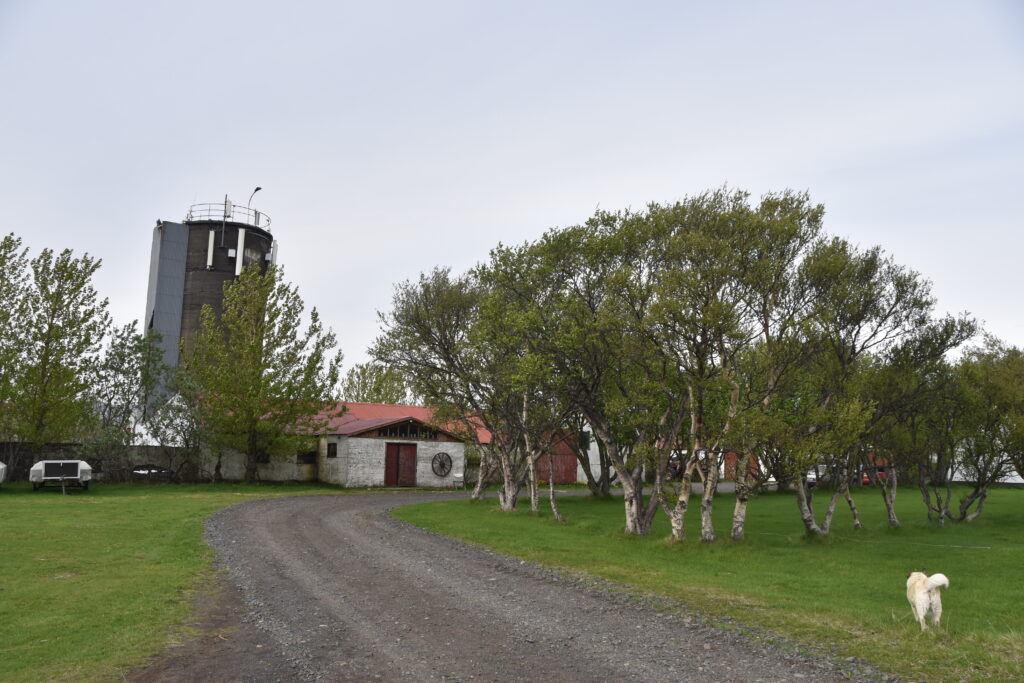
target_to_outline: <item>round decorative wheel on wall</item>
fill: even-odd
[[[432,458],[432,470],[434,474],[440,477],[443,477],[449,474],[452,468],[452,460],[449,454],[445,452],[439,452]]]

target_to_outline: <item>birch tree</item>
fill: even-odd
[[[570,409],[582,415],[598,440],[624,490],[625,532],[647,535],[659,504],[669,451],[676,437],[663,438],[667,430],[679,427],[667,418],[675,418],[679,407],[669,407],[657,374],[676,371],[656,358],[650,335],[641,335],[632,321],[651,301],[649,271],[640,245],[632,241],[622,226],[644,221],[640,214],[599,212],[584,225],[550,231],[536,243],[523,248],[534,261],[528,276],[535,279],[536,297],[522,299],[520,304],[533,315],[532,332],[528,338],[531,348],[559,380],[559,391],[564,392]],[[654,485],[645,497],[646,472],[653,472]]]
[[[957,453],[959,469],[972,489],[961,498],[956,513],[946,513],[956,521],[972,521],[981,515],[991,486],[1012,473],[1024,454],[1024,436],[1021,432],[1021,416],[1024,412],[1024,355],[1019,349],[1007,347],[990,336],[983,346],[971,350],[957,367],[961,397],[965,404],[963,430]]]
[[[464,434],[486,458],[493,459],[502,474],[502,487],[499,493],[500,507],[507,512],[515,509],[528,467],[521,428],[522,393],[509,382],[522,348],[509,339],[503,343],[482,334],[479,324],[484,289],[474,274],[455,276],[447,268],[438,268],[423,274],[416,282],[406,281],[396,285],[391,311],[381,315],[382,332],[370,351],[377,361],[399,370],[411,381],[414,390],[434,409],[436,419],[462,424]],[[484,427],[490,433],[490,441],[481,442],[478,427]],[[485,464],[481,462],[481,483]],[[473,497],[481,495],[479,485]]]
[[[862,466],[882,496],[890,526],[900,526],[895,509],[895,499],[903,472],[919,470],[929,479],[932,462],[944,448],[939,439],[948,426],[942,424],[942,416],[950,407],[944,404],[954,381],[945,356],[975,334],[977,324],[965,315],[958,318],[948,316],[916,330],[886,351],[884,355],[868,359],[864,366],[867,379],[867,398],[875,407],[868,428]],[[884,477],[879,466],[884,462]],[[943,476],[939,480],[946,481],[949,477]]]
[[[803,385],[812,391],[798,409],[807,435],[832,432],[827,440],[829,449],[816,455],[806,453],[793,459],[798,511],[808,533],[826,535],[830,527],[837,500],[844,496],[857,525],[857,510],[849,489],[850,479],[860,458],[859,447],[873,407],[861,398],[860,388],[853,386],[861,361],[870,353],[882,353],[928,324],[934,303],[928,283],[915,272],[895,263],[878,248],[859,250],[840,238],[831,238],[817,243],[801,266],[801,273],[811,294],[812,307],[808,335],[822,350],[815,358],[810,374],[815,386]],[[811,465],[826,463],[836,487],[820,525],[815,519],[805,475]]]

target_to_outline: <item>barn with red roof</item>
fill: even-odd
[[[345,486],[411,486],[444,487],[459,486],[463,483],[465,463],[465,437],[455,425],[437,423],[433,418],[433,412],[429,407],[350,402],[340,402],[324,413],[329,420],[321,435],[317,457],[317,478],[322,482]],[[477,437],[486,443],[491,437],[486,430],[477,429]]]

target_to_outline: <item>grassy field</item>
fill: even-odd
[[[315,485],[130,485],[98,484],[88,491],[61,496],[59,488],[32,492],[28,484],[0,485],[0,681],[72,680],[79,681],[113,680],[167,645],[170,634],[182,635],[191,609],[189,598],[210,585],[211,550],[202,541],[202,521],[216,510],[250,498],[318,493],[339,493],[337,488]]]
[[[854,532],[846,506],[838,512],[831,537],[818,540],[804,536],[792,495],[770,493],[751,502],[747,541],[673,544],[663,515],[648,539],[624,536],[622,501],[598,501],[588,498],[563,498],[559,504],[568,521],[562,526],[551,520],[549,509],[538,517],[525,510],[502,514],[493,502],[452,501],[404,507],[393,512],[397,517],[432,530],[552,567],[599,576],[644,591],[678,599],[712,617],[729,617],[749,626],[783,634],[798,642],[822,646],[842,657],[854,656],[903,677],[929,681],[1024,680],[1024,490],[1002,489],[993,492],[981,518],[971,523],[939,528],[928,523],[916,490],[902,490],[897,500],[902,529],[887,527],[879,494],[869,489],[856,495],[865,528]],[[905,595],[906,573],[921,568],[948,575],[952,586],[943,594],[943,627],[923,633],[913,620]],[[733,497],[723,494],[716,501],[716,531],[724,538],[728,533]],[[699,540],[697,511],[690,514],[688,535]]]

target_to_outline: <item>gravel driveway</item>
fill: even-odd
[[[200,603],[201,636],[168,651],[147,668],[128,674],[129,680],[289,680],[680,681],[826,681],[868,677],[872,672],[848,662],[838,664],[730,630],[706,626],[697,615],[627,595],[601,582],[568,577],[428,533],[391,518],[386,511],[396,506],[453,495],[417,492],[283,498],[252,501],[224,509],[207,521],[206,537],[228,574],[224,591]]]

